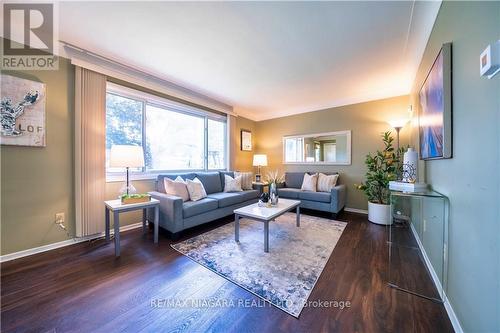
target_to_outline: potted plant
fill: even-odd
[[[389,131],[382,134],[382,140],[385,146],[382,151],[377,151],[372,157],[371,153],[366,156],[365,163],[368,169],[365,182],[355,186],[364,192],[368,198],[368,218],[371,222],[384,225],[392,224],[390,204],[390,199],[389,182],[397,179],[397,177],[400,167],[400,159],[405,148],[403,147],[396,151],[393,146],[393,139]]]

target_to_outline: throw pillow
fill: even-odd
[[[326,175],[322,173],[319,173],[317,185],[317,190],[320,192],[331,192],[332,188],[335,187],[339,176],[338,174],[330,175]]]
[[[236,178],[240,176],[242,177],[241,186],[242,189],[245,190],[252,190],[253,188],[252,181],[253,183],[253,173],[251,172],[234,172],[235,179]]]
[[[189,178],[186,182],[190,198],[193,201],[197,201],[207,197],[207,195],[204,187],[200,180],[198,178],[194,178],[194,180],[189,180]]]
[[[189,200],[189,195],[187,187],[185,181],[179,176],[174,180],[172,180],[166,177],[164,177],[164,183],[165,193],[176,196],[181,197],[183,201],[184,202]]]
[[[316,192],[317,186],[318,174],[308,175],[310,174],[306,173],[304,175],[303,182],[301,188],[301,190],[305,191],[309,191]]]
[[[231,176],[227,175],[225,175],[225,181],[224,192],[237,192],[242,191],[242,186],[241,188],[242,180],[242,176],[240,176],[233,178]]]

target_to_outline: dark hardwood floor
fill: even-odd
[[[345,212],[337,219],[349,222],[308,300],[349,301],[351,306],[342,309],[337,307],[305,308],[297,319],[262,301],[257,297],[181,255],[170,247],[171,241],[161,234],[159,246],[152,244],[152,231],[144,238],[139,228],[122,234],[121,259],[115,259],[113,244],[101,240],[79,244],[1,264],[1,332],[203,332],[207,331],[220,332],[449,332],[453,331],[443,305],[387,287],[387,258],[388,254],[386,228],[368,223],[366,216]],[[404,267],[404,273],[419,277],[413,282],[427,288],[432,287],[429,280],[419,278],[426,267]],[[226,219],[190,231],[182,237],[188,238],[230,221]],[[216,307],[179,307],[189,300],[212,300]],[[177,307],[154,306],[157,300],[176,299],[180,301]],[[238,307],[244,301],[254,301],[257,307]]]

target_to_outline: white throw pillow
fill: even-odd
[[[183,201],[184,202],[189,200],[189,195],[186,183],[180,176],[176,176],[178,177],[174,180],[169,179],[168,177],[164,177],[164,183],[165,193],[176,196],[181,197]]]
[[[189,180],[189,179],[186,181],[189,194],[191,200],[193,201],[197,201],[207,197],[207,195],[203,185],[201,181],[197,178],[193,179],[195,180]]]
[[[304,174],[303,182],[301,188],[301,190],[305,191],[309,191],[316,192],[317,186],[318,174],[310,175],[307,173]]]
[[[233,178],[226,174],[224,178],[225,180],[224,192],[237,192],[242,191],[242,186],[241,188],[242,180],[242,176],[240,176]]]
[[[317,185],[317,191],[322,192],[331,192],[332,188],[335,187],[339,176],[338,174],[330,175],[326,175],[322,173],[319,173]]]
[[[253,188],[252,181],[253,183],[253,173],[251,172],[234,172],[235,178],[239,177],[240,176],[242,177],[241,186],[242,189],[245,190],[252,190]]]

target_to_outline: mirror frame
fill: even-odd
[[[282,140],[283,160],[282,159],[283,164],[288,165],[351,165],[352,156],[351,155],[351,130],[346,130],[342,131],[326,132],[321,133],[317,133],[298,135],[294,135],[284,136]],[[347,135],[347,152],[348,160],[345,162],[308,162],[304,161],[300,162],[286,162],[285,149],[285,140],[289,139],[298,138],[305,138],[321,136],[343,135],[343,134]]]

